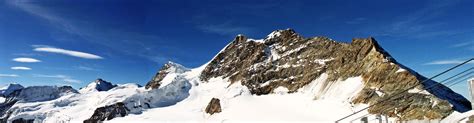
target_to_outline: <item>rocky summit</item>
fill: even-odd
[[[422,83],[426,78],[400,64],[381,47],[373,37],[353,39],[351,43],[338,42],[326,37],[320,37],[304,38],[291,29],[274,31],[264,39],[257,40],[239,35],[221,52],[209,63],[203,71],[200,77],[202,81],[206,81],[211,78],[220,76],[228,77],[231,83],[239,82],[243,85],[249,88],[252,94],[263,95],[273,93],[277,87],[286,87],[290,93],[298,91],[301,88],[311,83],[323,74],[327,74],[327,79],[322,84],[321,90],[314,95],[314,99],[318,99],[338,80],[345,80],[350,77],[362,76],[364,85],[362,89],[350,102],[354,104],[374,104],[403,90],[415,85],[420,85],[410,91],[406,92],[385,103],[380,104],[370,108],[369,112],[375,114],[381,114],[393,117],[399,117],[404,120],[422,119],[426,118],[433,119],[437,119],[444,118],[455,110],[457,111],[464,112],[471,109],[470,102],[466,99],[445,86],[432,81]],[[429,86],[434,86],[435,89],[423,89]]]

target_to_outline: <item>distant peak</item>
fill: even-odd
[[[180,64],[170,61],[168,61],[162,68],[161,70],[166,70],[171,68],[183,70],[185,70],[189,69]]]
[[[288,28],[284,30],[276,30],[272,32],[268,35],[267,34],[267,39],[270,39],[282,36],[284,37],[291,36],[297,34],[296,31],[290,28]]]
[[[95,83],[106,82],[106,81],[100,78],[97,78],[95,81]]]
[[[112,83],[107,81],[100,78],[97,78],[96,80],[92,82],[84,88],[83,88],[80,90],[81,92],[82,93],[94,91],[107,91],[117,86],[117,85],[112,84]]]
[[[242,34],[238,34],[235,38],[234,41],[238,42],[236,43],[241,43],[247,41],[247,37]]]
[[[12,83],[8,84],[8,85],[1,88],[0,89],[0,96],[4,97],[8,96],[12,93],[18,90],[20,90],[24,88],[22,85],[15,83]]]

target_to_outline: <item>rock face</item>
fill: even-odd
[[[208,113],[212,115],[216,113],[220,113],[221,111],[221,109],[220,100],[216,98],[212,98],[205,110],[207,114]]]
[[[420,84],[416,88],[402,94],[395,99],[386,103],[370,108],[369,112],[375,114],[382,114],[394,117],[398,117],[403,120],[424,119],[440,119],[445,117],[450,114],[453,110],[464,112],[471,109],[469,101],[460,95],[454,92],[445,86],[433,81],[422,83],[426,78],[403,66],[393,59],[377,42],[373,37],[353,39],[352,43],[345,43],[337,42],[325,37],[304,38],[291,29],[275,31],[268,35],[266,39],[260,40],[249,39],[245,36],[239,35],[221,52],[210,62],[202,72],[200,77],[202,81],[206,81],[214,77],[228,77],[232,83],[239,81],[243,85],[249,88],[252,94],[261,95],[272,93],[277,87],[287,87],[290,93],[294,92],[318,78],[323,74],[327,74],[328,77],[324,84],[323,88],[327,88],[333,85],[336,80],[345,80],[350,77],[362,76],[364,86],[362,90],[351,102],[354,104],[373,104],[400,91],[412,86]],[[327,93],[322,89],[321,94],[315,95],[315,99],[321,98],[317,95]],[[425,89],[425,87],[436,86],[430,89]]]
[[[0,96],[3,97],[7,97],[14,92],[20,90],[24,88],[22,85],[18,84],[10,84],[0,89]]]
[[[126,107],[124,103],[118,102],[120,103],[116,103],[116,104],[98,108],[96,109],[90,119],[85,120],[84,123],[96,123],[101,121],[110,120],[116,117],[123,117],[127,115],[130,110]]]
[[[162,83],[162,81],[168,74],[173,73],[182,73],[186,71],[186,68],[184,66],[171,62],[169,62],[163,66],[159,71],[152,79],[152,80],[147,83],[145,87],[147,89],[154,89],[159,88]]]
[[[113,84],[104,80],[99,78],[98,80],[97,78],[96,82],[95,80],[96,86],[95,88],[99,91],[107,91],[117,86]]]
[[[101,91],[108,91],[113,88],[117,87],[117,85],[113,84],[110,82],[104,80],[100,78],[97,79],[89,84],[85,87],[80,89],[79,91],[82,93],[94,92]]]
[[[64,95],[71,93],[79,93],[71,87],[69,86],[58,87],[56,86],[31,86],[25,88],[20,91],[19,92],[14,98],[22,102],[29,102],[46,101],[56,99]]]
[[[18,118],[20,119],[13,120],[12,123],[34,123],[34,119],[28,119]]]

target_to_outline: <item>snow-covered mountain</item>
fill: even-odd
[[[20,90],[24,88],[22,85],[14,83],[10,84],[8,84],[8,85],[1,88],[0,89],[0,96],[2,97],[6,97],[13,93],[14,92],[18,90]]]
[[[102,79],[98,78],[98,79],[91,83],[85,87],[80,89],[79,92],[84,93],[90,92],[93,91],[107,91],[117,86],[118,85],[115,85]]]
[[[332,122],[348,114],[384,99],[413,85],[422,84],[415,88],[403,93],[392,100],[372,107],[368,111],[361,113],[379,114],[387,117],[392,120],[421,120],[442,119],[454,112],[465,112],[471,110],[471,106],[468,100],[444,86],[433,81],[419,83],[426,78],[395,61],[373,38],[355,39],[350,43],[337,42],[325,37],[304,38],[291,29],[274,31],[263,39],[252,39],[239,35],[212,59],[207,63],[197,68],[187,68],[176,63],[170,62],[164,65],[154,77],[143,87],[133,84],[115,85],[100,79],[95,81],[78,91],[69,88],[65,92],[63,87],[28,87],[14,91],[20,95],[14,94],[6,97],[8,101],[0,105],[3,121],[87,122],[107,121],[112,122],[130,122],[134,121],[165,122],[183,122],[187,121],[208,122],[235,122],[258,121],[269,122],[280,121],[305,121]],[[38,93],[28,97],[20,96],[32,92]],[[48,97],[43,95],[53,95]]]

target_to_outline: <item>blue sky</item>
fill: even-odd
[[[378,0],[358,1],[335,0],[319,1],[312,0],[306,1],[271,0],[255,1],[232,1],[218,0],[214,1],[144,0],[140,1],[108,0],[87,0],[75,1],[53,0],[2,0],[0,4],[0,85],[15,82],[25,85],[70,85],[79,88],[99,77],[115,83],[127,83],[132,82],[144,85],[166,61],[173,61],[192,68],[202,65],[209,60],[239,33],[254,38],[263,38],[273,30],[291,28],[306,37],[319,36],[326,36],[336,40],[348,42],[355,37],[375,37],[384,48],[401,63],[428,77],[473,56],[474,46],[474,0],[412,0],[382,1]],[[451,88],[467,96],[467,88],[464,83]]]

